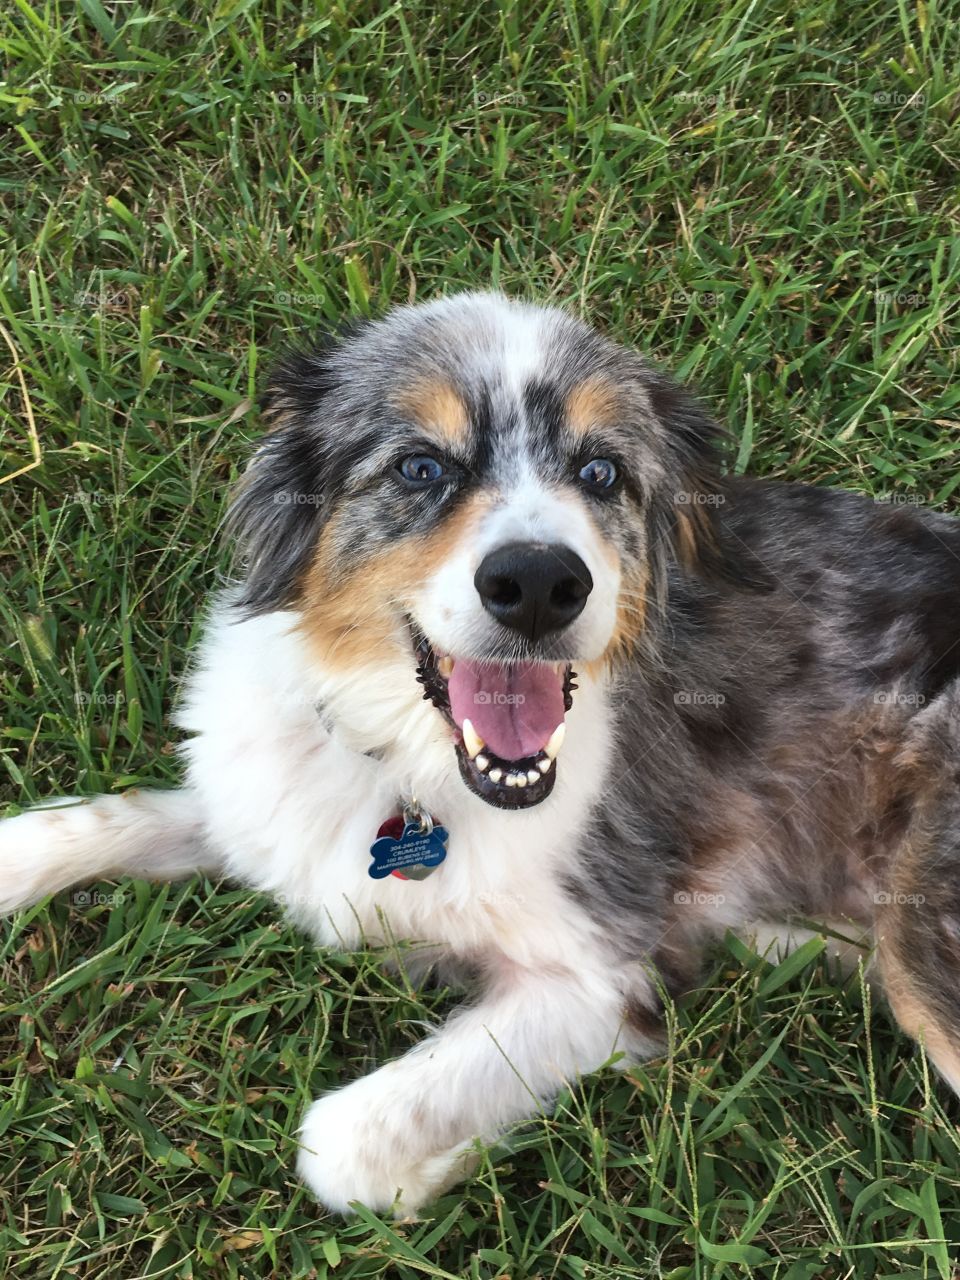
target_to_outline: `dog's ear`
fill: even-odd
[[[663,425],[670,464],[666,489],[661,496],[659,521],[680,567],[709,581],[722,581],[738,587],[769,590],[773,585],[768,573],[752,552],[732,533],[724,511],[728,498],[728,483],[721,466],[732,438],[688,391],[668,378],[659,375],[647,387],[655,414]]]
[[[325,522],[330,505],[329,478],[330,431],[328,426],[339,384],[335,360],[344,338],[323,336],[320,340],[289,349],[273,366],[260,401],[260,410],[270,429],[258,447],[235,494],[226,521],[227,534],[234,539],[243,571],[242,588],[236,604],[248,617],[292,606]]]

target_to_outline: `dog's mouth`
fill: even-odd
[[[417,679],[424,687],[424,698],[432,702],[452,727],[460,773],[467,787],[487,803],[505,809],[530,808],[547,798],[555,785],[558,755],[565,735],[565,715],[572,705],[575,673],[568,663],[523,662],[505,665],[454,657],[439,652],[416,628],[411,628],[417,662]]]

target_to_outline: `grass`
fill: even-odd
[[[956,3],[728,0],[721,9],[684,0],[463,6],[231,2],[207,6],[12,1],[0,14],[6,242],[0,272],[0,806],[177,779],[168,712],[208,594],[227,564],[214,533],[257,426],[243,405],[284,333],[464,286],[491,286],[563,302],[694,382],[739,441],[737,467],[957,509],[960,64]],[[60,896],[3,927],[0,1050],[0,1276],[21,1278],[252,1277],[690,1278],[951,1277],[960,1230],[957,1109],[858,978],[839,982],[812,947],[775,967],[728,939],[698,995],[671,1012],[674,1054],[628,1073],[593,1077],[486,1159],[477,1177],[415,1225],[324,1216],[292,1179],[293,1131],[306,1098],[404,1049],[453,997],[415,990],[368,955],[317,955],[270,904],[232,886],[123,884]]]

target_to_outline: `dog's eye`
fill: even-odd
[[[616,466],[611,460],[603,458],[595,458],[586,463],[579,472],[579,479],[588,487],[599,490],[609,490],[615,485],[618,478],[618,471]]]
[[[416,454],[404,458],[399,465],[399,470],[402,477],[411,484],[420,485],[433,483],[441,479],[447,474],[446,469],[440,461],[428,455]]]

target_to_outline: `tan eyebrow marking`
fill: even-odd
[[[621,398],[616,386],[602,376],[592,375],[574,386],[568,394],[565,403],[566,422],[569,430],[576,436],[585,435],[591,430],[610,422],[621,410]]]
[[[397,408],[411,416],[424,430],[436,435],[439,440],[448,445],[463,445],[469,426],[469,414],[463,399],[449,383],[439,379],[424,379],[401,391],[393,401]]]

